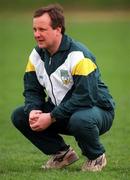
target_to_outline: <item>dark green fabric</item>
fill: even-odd
[[[37,79],[36,74],[35,72],[26,72],[24,76],[24,85],[25,89],[23,94],[25,97],[25,107],[24,109],[25,113],[29,114],[31,110],[39,110],[43,109],[45,102],[46,95],[45,90],[40,84]]]
[[[13,113],[11,118],[13,123],[18,130],[27,138],[39,149],[44,153],[47,154],[54,154],[61,150],[68,148],[63,139],[59,134],[62,134],[74,136],[78,144],[81,149],[83,155],[87,156],[90,159],[95,159],[106,151],[103,146],[100,142],[99,139],[99,135],[100,135],[106,132],[111,128],[114,117],[114,112],[112,111],[107,111],[103,110],[100,108],[96,107],[80,110],[74,113],[73,114],[70,118],[71,119],[62,119],[53,123],[50,127],[43,131],[39,132],[32,131],[29,125],[28,118],[27,114],[25,114],[24,109],[24,107],[18,107]],[[46,104],[44,111],[48,112],[52,110],[53,108],[54,107],[50,104]]]

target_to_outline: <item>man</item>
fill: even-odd
[[[114,102],[105,84],[101,81],[99,69],[95,61],[95,57],[91,53],[85,46],[80,43],[73,40],[65,34],[65,28],[63,12],[61,6],[49,5],[49,6],[40,8],[34,13],[33,22],[33,27],[34,35],[37,45],[31,52],[24,77],[24,87],[25,105],[16,109],[12,115],[12,120],[15,127],[39,149],[46,155],[52,155],[52,157],[46,164],[42,166],[44,169],[57,168],[55,169],[62,168],[78,160],[78,156],[72,148],[64,142],[63,137],[59,134],[62,134],[74,136],[81,150],[83,155],[88,158],[82,167],[82,171],[101,171],[106,165],[105,149],[99,140],[99,136],[105,133],[111,128],[114,117]]]

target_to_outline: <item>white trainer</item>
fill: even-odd
[[[63,168],[73,163],[79,159],[79,158],[75,151],[71,148],[70,148],[66,151],[60,151],[54,155],[52,155],[51,159],[49,159],[45,165],[42,165],[42,168],[45,169],[58,169]]]
[[[82,171],[91,171],[96,172],[97,171],[101,171],[103,167],[104,168],[106,166],[107,162],[105,154],[103,154],[94,160],[90,160],[86,161],[82,167]]]

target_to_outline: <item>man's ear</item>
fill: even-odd
[[[56,30],[57,28],[57,32],[61,33],[61,29],[62,31],[61,27],[57,27]]]

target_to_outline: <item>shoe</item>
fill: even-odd
[[[86,162],[84,164],[82,168],[82,171],[91,171],[96,172],[97,171],[101,171],[103,167],[104,168],[106,166],[107,162],[105,155],[106,154],[102,154],[102,155],[97,158],[98,159],[93,160],[89,160]]]
[[[47,161],[46,165],[42,165],[42,168],[45,169],[59,169],[69,165],[73,163],[79,159],[79,158],[76,153],[72,148],[67,149],[69,150],[63,151],[59,151],[57,154],[53,155],[52,155],[51,159]]]

